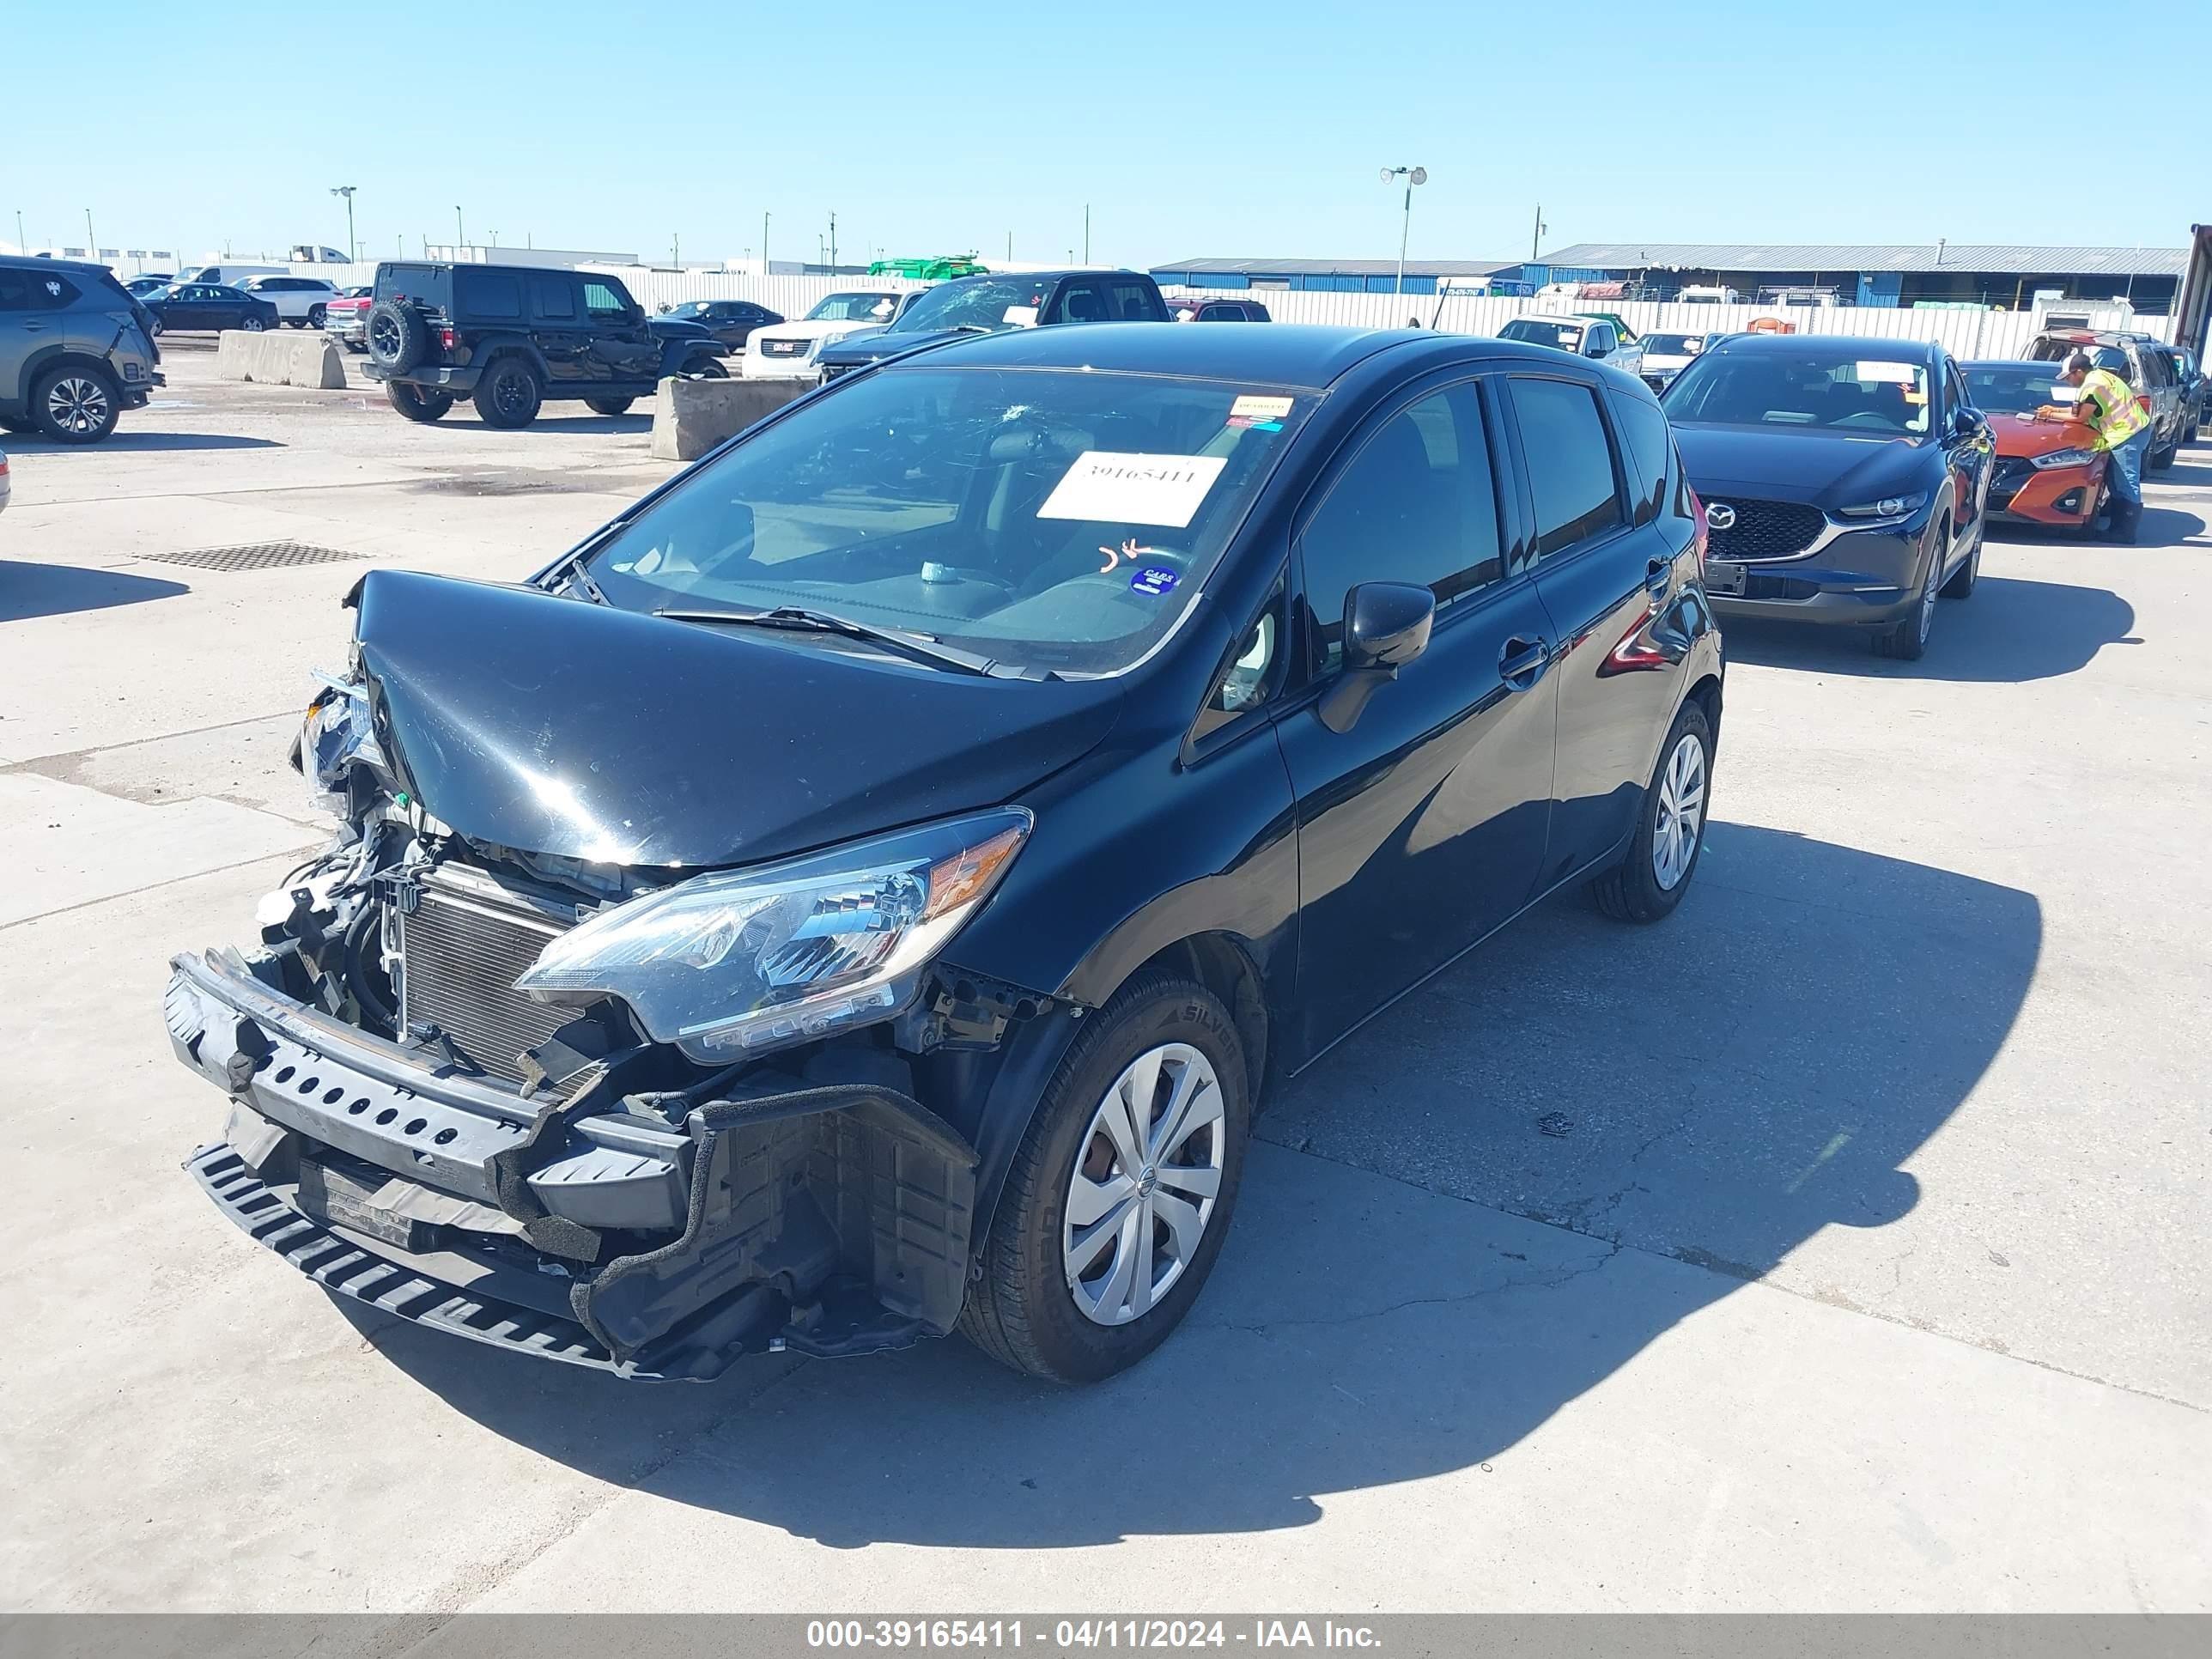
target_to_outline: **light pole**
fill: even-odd
[[[18,209],[15,215],[18,234],[16,252],[22,255],[27,255],[29,251],[26,241],[21,211]]]
[[[769,238],[770,214],[764,210],[763,220],[762,255],[763,276],[769,274]]]
[[[1399,258],[1395,292],[1402,297],[1406,256],[1410,225],[1410,207],[1413,187],[1425,183],[1428,175],[1424,167],[1383,167],[1380,171],[1382,180],[1387,184],[1395,179],[1403,177],[1406,182],[1405,187],[1401,251]]]
[[[459,258],[461,252],[465,246],[465,241],[461,208],[458,204],[455,207],[457,229],[456,258]]]
[[[344,198],[349,227],[347,252],[348,262],[351,264],[357,257],[357,246],[355,236],[352,198],[357,187],[349,185],[331,188],[330,193]]]
[[[98,249],[96,237],[94,232],[92,217],[88,206],[85,210],[88,230],[88,256],[91,260],[96,261],[98,258]]]
[[[1536,210],[1531,247],[1530,264],[1539,261],[1540,240],[1549,228],[1543,220],[1541,208],[1540,204]]]
[[[836,232],[836,216],[834,210],[829,212],[829,236],[828,240],[829,264],[834,269],[836,264],[837,253]]]

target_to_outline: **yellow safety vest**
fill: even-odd
[[[2144,429],[2149,423],[2149,418],[2139,406],[2130,388],[2110,370],[2093,369],[2086,377],[2078,394],[2077,412],[2084,403],[2094,403],[2099,416],[2094,423],[2100,449],[2113,449]]]

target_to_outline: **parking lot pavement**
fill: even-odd
[[[17,501],[0,521],[0,854],[20,875],[0,891],[0,1119],[11,1154],[11,1248],[0,1268],[0,1437],[15,1522],[0,1537],[0,1605],[16,1608],[982,1610],[1129,1607],[2212,1610],[2212,1289],[2202,1266],[2212,1189],[2202,1034],[2212,1015],[2212,878],[2200,848],[2212,811],[2212,445],[2152,480],[2142,548],[1994,538],[1972,599],[1943,605],[1926,661],[1885,662],[1856,641],[1736,628],[1707,862],[1674,919],[1633,931],[1560,901],[1402,1002],[1283,1091],[1267,1115],[1221,1267],[1184,1330],[1137,1370],[1088,1392],[1036,1388],[953,1340],[862,1362],[751,1362],[713,1387],[637,1386],[475,1347],[335,1303],[222,1222],[176,1166],[220,1122],[220,1100],[169,1058],[157,1001],[170,951],[249,935],[252,904],[324,831],[283,757],[314,665],[337,659],[359,558],[241,572],[160,562],[159,555],[279,541],[476,577],[518,577],[659,477],[642,420],[552,414],[524,433],[401,422],[374,395],[217,385],[204,356],[173,349],[167,398],[90,452],[10,439]]]

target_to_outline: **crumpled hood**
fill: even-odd
[[[1928,472],[1929,441],[1789,428],[1711,424],[1676,424],[1674,434],[1692,485],[1706,499],[1735,490],[1766,498],[1839,507],[1893,494],[1909,494]]]
[[[823,638],[678,623],[555,596],[539,590],[378,569],[357,588],[359,648],[379,736],[400,784],[431,814],[467,838],[532,852],[628,866],[705,867],[752,863],[916,822],[1003,803],[1093,748],[1111,728],[1121,694],[1114,680],[1058,683],[976,678],[854,655]]]

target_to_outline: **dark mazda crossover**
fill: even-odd
[[[1722,705],[1721,644],[1700,584],[1697,508],[1652,395],[1631,376],[1552,351],[1428,333],[1158,325],[1026,330],[963,340],[851,374],[756,424],[520,586],[377,570],[354,590],[355,649],[310,703],[297,759],[343,822],[333,842],[262,904],[258,946],[179,957],[165,1006],[177,1053],[229,1096],[228,1126],[189,1167],[226,1215],[329,1289],[455,1334],[633,1376],[710,1377],[747,1351],[859,1353],[958,1328],[1009,1365],[1067,1382],[1105,1377],[1158,1346],[1195,1300],[1228,1230],[1261,1092],[1542,898],[1572,883],[1626,921],[1667,915],[1697,870]]]
[[[1965,599],[1977,582],[1995,447],[1989,422],[1971,403],[1958,366],[1939,345],[1876,338],[1743,334],[1711,341],[1669,385],[1663,401],[1692,483],[1705,503],[1710,532],[1707,587],[1719,613],[1850,626],[1869,630],[1882,654],[1911,660],[1924,654],[1941,595]]]

